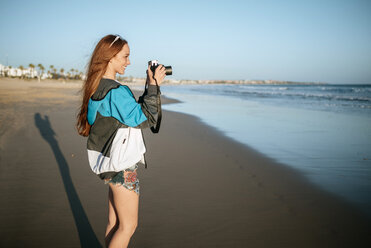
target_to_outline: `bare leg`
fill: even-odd
[[[113,193],[111,187],[109,187],[108,198],[109,211],[108,216],[108,223],[106,228],[105,237],[105,246],[108,247],[114,233],[117,229],[119,224],[119,220],[118,220],[116,211],[113,204]]]
[[[119,223],[117,230],[114,233],[110,243],[109,244],[109,248],[127,248],[131,237],[134,233],[137,226],[138,220],[139,195],[133,191],[127,189],[121,185],[116,185],[109,183],[110,188],[112,189],[113,195],[113,206],[116,211]]]

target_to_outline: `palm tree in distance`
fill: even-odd
[[[12,66],[8,66],[8,70],[4,73],[6,73],[5,77],[8,77],[11,69],[12,69]]]
[[[54,66],[52,65],[49,66],[50,72],[50,73],[54,73]],[[54,78],[54,75],[52,75],[52,78]]]
[[[23,79],[23,72],[24,68],[21,64],[18,68],[21,70],[21,79]]]
[[[78,69],[74,69],[75,73],[75,77],[73,78],[78,79],[79,75],[79,73]]]
[[[41,75],[44,73],[45,67],[40,63],[36,66],[38,66],[41,72]]]
[[[35,66],[34,64],[30,63],[29,66],[31,69],[31,75],[28,77],[32,78],[33,76],[33,74]]]
[[[80,71],[76,69],[75,68],[76,72],[77,76],[78,74],[78,79],[81,79],[82,77],[82,73],[83,75],[82,71]]]
[[[62,77],[64,78],[64,69],[62,68],[61,67],[60,72]]]
[[[73,79],[74,75],[74,71],[76,71],[72,68],[70,70],[71,72],[71,76]]]
[[[41,72],[38,76],[38,79],[40,83],[41,77],[44,73],[45,68],[44,67],[40,62],[38,65],[39,69]]]

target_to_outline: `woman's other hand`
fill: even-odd
[[[160,85],[163,81],[166,75],[165,72],[165,67],[163,65],[159,65],[156,69],[155,72],[155,76],[154,76],[157,81],[157,84]],[[152,85],[156,85],[156,82],[153,77],[153,73],[151,69],[150,70],[151,65],[149,65],[147,71],[147,83],[151,84]]]

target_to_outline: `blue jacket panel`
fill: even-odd
[[[113,117],[125,125],[132,127],[135,127],[147,120],[147,119],[142,110],[141,105],[137,103],[132,93],[128,87],[124,85],[122,85],[117,88],[110,90],[103,99],[97,101],[95,100],[89,99],[87,118],[89,124],[92,125],[95,121],[97,113],[98,111],[102,116],[109,117]]]

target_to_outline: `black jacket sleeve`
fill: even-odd
[[[147,120],[143,122],[134,128],[146,128],[155,126],[157,123],[158,117],[158,113],[161,107],[161,102],[159,98],[160,98],[161,93],[159,89],[156,85],[148,85],[148,88],[146,89],[141,97],[140,96],[138,102],[141,106],[141,108],[143,112],[147,119]]]

